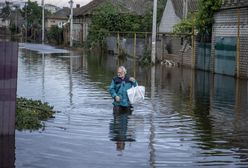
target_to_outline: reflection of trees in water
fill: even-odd
[[[114,111],[113,114],[113,120],[111,120],[110,125],[110,131],[109,136],[111,141],[116,141],[116,150],[118,150],[120,151],[125,149],[125,142],[130,142],[135,141],[134,135],[133,132],[134,132],[128,125],[129,116],[133,113],[130,111]]]

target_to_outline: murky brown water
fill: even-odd
[[[248,86],[246,80],[238,81],[231,77],[210,74],[204,72],[178,68],[170,68],[162,66],[144,68],[138,67],[134,70],[132,61],[124,63],[131,75],[135,74],[139,84],[146,86],[146,101],[136,106],[132,114],[126,114],[112,115],[112,101],[107,89],[115,72],[116,62],[113,57],[71,53],[42,55],[28,50],[20,49],[18,76],[18,96],[37,99],[49,102],[57,111],[55,118],[45,122],[45,130],[20,132],[16,131],[15,141],[8,143],[9,148],[1,148],[2,152],[9,152],[11,156],[16,158],[15,163],[10,159],[7,164],[14,165],[18,168],[88,168],[133,167],[137,168],[152,167],[239,167],[248,167],[248,97]]]

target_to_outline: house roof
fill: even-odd
[[[79,8],[74,9],[74,16],[76,16],[90,14],[96,7],[104,2],[106,2],[106,0],[94,0],[92,1],[84,6],[83,6]]]
[[[182,19],[183,17],[183,4],[184,0],[171,0],[177,16]],[[192,12],[198,9],[198,0],[189,0],[187,1],[188,3],[188,13],[191,12]]]
[[[235,1],[224,0],[222,3],[221,9],[235,8],[246,7],[248,6],[248,1],[246,0],[240,0],[235,2]]]
[[[49,19],[68,19],[70,14],[70,8],[66,7],[64,7],[64,8],[56,12],[50,16],[46,17]]]
[[[153,6],[153,0],[111,0],[114,2],[118,3],[130,11],[134,12],[139,15],[144,15],[146,11],[147,10],[152,8]]]
[[[143,15],[148,8],[153,6],[152,5],[153,0],[140,0],[136,1],[132,0],[94,0],[92,1],[86,5],[79,8],[74,9],[74,16],[77,16],[91,14],[94,9],[105,2],[109,2],[115,5],[119,5],[119,6],[123,7],[123,12],[134,13],[135,13],[139,15]]]

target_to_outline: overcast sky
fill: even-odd
[[[45,4],[52,4],[56,6],[63,7],[69,7],[69,0],[44,0]],[[73,0],[74,4],[73,6],[76,7],[76,4],[80,4],[80,6],[81,6],[85,5],[91,1],[93,0]],[[25,2],[29,0],[0,0],[0,2],[10,1],[11,2]],[[37,1],[39,5],[40,3],[41,5],[41,1],[43,0],[30,0],[33,1]]]

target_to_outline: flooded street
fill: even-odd
[[[146,86],[146,94],[145,101],[139,105],[135,105],[132,114],[113,114],[112,107],[112,100],[107,90],[116,70],[116,61],[113,56],[100,56],[74,52],[56,51],[49,52],[44,48],[45,53],[33,51],[21,47],[19,52],[17,96],[29,98],[39,99],[52,105],[56,111],[55,118],[46,121],[44,130],[34,131],[16,131],[15,140],[9,141],[8,145],[10,150],[6,150],[16,159],[9,159],[18,168],[116,168],[177,167],[224,167],[248,167],[248,87],[247,80],[236,80],[232,77],[216,75],[201,71],[193,71],[176,67],[172,68],[161,65],[154,67],[134,67],[130,60],[124,63],[130,75],[135,77],[141,85]]]

